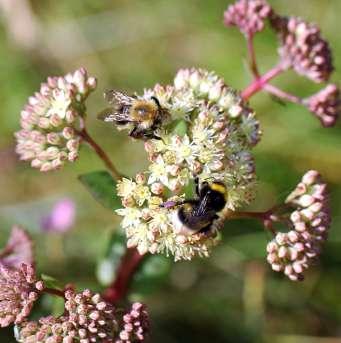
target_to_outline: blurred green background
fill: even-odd
[[[94,201],[77,179],[78,174],[104,168],[101,162],[87,147],[83,147],[78,161],[60,171],[43,174],[18,161],[14,153],[13,133],[19,128],[19,114],[27,99],[49,75],[61,75],[84,65],[99,81],[98,88],[88,101],[88,126],[91,133],[110,155],[123,173],[132,175],[146,166],[145,155],[141,142],[135,142],[95,119],[95,113],[106,106],[102,97],[103,89],[114,88],[130,91],[139,91],[156,83],[169,84],[178,68],[194,66],[216,71],[232,86],[241,89],[251,80],[246,65],[245,41],[236,29],[226,29],[222,23],[223,12],[231,1],[177,0],[117,0],[113,1],[75,0],[0,0],[0,104],[0,243],[4,244],[12,224],[22,224],[32,233],[36,242],[37,263],[39,271],[53,276],[64,282],[75,282],[77,286],[99,289],[96,271],[108,247],[111,235],[119,227],[117,216]],[[334,220],[330,237],[319,265],[311,269],[303,283],[294,283],[271,271],[265,260],[265,248],[268,237],[259,224],[252,221],[232,221],[226,227],[222,243],[215,249],[211,259],[174,263],[162,257],[153,258],[135,280],[131,297],[148,303],[152,319],[152,342],[226,342],[329,343],[341,341],[341,304],[340,295],[341,273],[341,215],[341,126],[323,130],[317,120],[303,108],[290,104],[283,106],[266,94],[259,94],[250,101],[258,114],[264,132],[263,139],[254,150],[259,180],[258,198],[250,209],[267,209],[292,189],[305,171],[312,168],[319,170],[330,185]],[[339,39],[341,0],[269,0],[279,13],[297,15],[318,23],[333,49],[336,70],[332,81],[340,81],[341,43]],[[78,219],[73,229],[62,237],[40,232],[39,219],[50,210],[54,202],[63,197],[70,197],[76,201]],[[272,32],[266,30],[255,39],[260,69],[264,72],[276,62],[276,40]],[[311,94],[321,87],[289,72],[274,82],[282,88],[303,96]],[[37,308],[37,314],[58,312],[58,305],[52,298],[44,298]],[[0,331],[0,342],[14,342],[12,329]]]

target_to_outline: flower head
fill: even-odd
[[[228,191],[227,198],[227,207],[233,209],[250,201],[254,197],[255,179],[254,161],[250,151],[260,138],[259,124],[252,110],[243,102],[238,93],[229,87],[214,73],[199,69],[182,69],[176,75],[172,86],[163,87],[158,85],[153,89],[145,90],[144,97],[156,96],[161,104],[170,114],[170,121],[162,127],[159,133],[161,140],[149,140],[144,143],[150,163],[145,180],[137,176],[135,180],[122,179],[118,184],[118,193],[122,200],[123,208],[116,211],[119,215],[123,216],[122,225],[126,232],[129,247],[137,247],[140,253],[162,253],[174,255],[175,260],[192,258],[196,256],[208,256],[212,247],[217,243],[217,230],[204,234],[199,232],[191,235],[185,235],[174,227],[174,214],[178,209],[160,205],[166,203],[175,203],[184,199],[185,188],[194,178],[198,177],[200,183],[209,180],[224,182]]]
[[[328,231],[330,224],[330,212],[328,200],[328,194],[326,190],[326,184],[322,182],[320,175],[317,171],[308,171],[304,176],[293,192],[287,197],[286,204],[292,208],[289,219],[291,231],[284,233],[277,233],[276,238],[267,245],[268,261],[271,265],[273,270],[284,272],[290,279],[295,281],[303,279],[303,273],[318,257],[321,252],[323,242],[327,239]]]
[[[58,169],[67,161],[73,162],[78,156],[80,139],[75,132],[79,119],[84,115],[85,109],[85,101],[87,97],[96,87],[96,79],[88,76],[86,69],[82,68],[77,70],[72,74],[68,74],[63,77],[49,77],[46,82],[41,85],[40,91],[30,97],[27,104],[21,114],[21,130],[16,132],[15,136],[17,141],[16,151],[19,155],[21,160],[30,161],[32,167],[40,169],[42,171],[48,171]]]
[[[66,301],[65,304],[65,308],[68,314],[68,322],[73,325],[75,329],[76,329],[80,339],[88,339],[89,342],[95,342],[108,340],[108,341],[112,340],[115,334],[115,329],[117,325],[115,314],[115,308],[111,305],[103,301],[100,295],[92,293],[90,290],[85,290],[79,294],[71,290],[67,290],[65,294]]]
[[[5,327],[13,323],[21,323],[30,313],[34,303],[38,298],[40,293],[44,287],[42,281],[37,281],[35,275],[35,271],[32,265],[22,264],[20,268],[16,269],[8,268],[0,264],[0,326]]]
[[[12,268],[16,269],[20,268],[23,263],[31,266],[34,262],[32,241],[28,233],[24,229],[19,226],[13,226],[10,237],[6,245],[0,253],[0,264],[8,268]]]
[[[294,17],[287,17],[273,16],[272,21],[272,26],[278,34],[281,45],[279,49],[279,53],[282,60],[282,64],[288,68],[293,68],[299,74],[307,77],[315,82],[320,82],[328,80],[333,70],[332,55],[328,42],[321,37],[320,29],[316,25],[306,22],[300,18]]]
[[[49,215],[44,217],[41,224],[43,230],[49,232],[56,232],[63,233],[69,230],[73,225],[75,220],[76,210],[74,201],[66,198],[59,201],[55,204],[52,210]]]
[[[130,311],[127,312],[123,317],[121,325],[122,329],[119,334],[119,338],[115,343],[133,342],[137,342],[144,341],[148,332],[149,328],[149,321],[148,314],[144,305],[140,303],[134,303],[131,307]]]
[[[78,293],[68,289],[65,294],[66,299],[64,314],[58,318],[51,316],[40,318],[39,321],[27,321],[20,324],[17,328],[16,336],[18,342],[25,343],[37,342],[48,343],[58,342],[69,343],[83,342],[106,343],[139,342],[144,340],[149,329],[148,322],[148,315],[144,305],[135,302],[127,313],[123,313],[115,308],[110,304],[104,301],[99,294],[95,294],[88,290]]]
[[[320,91],[312,96],[304,100],[304,102],[308,108],[321,122],[323,126],[328,127],[334,126],[341,112],[341,95],[340,90],[337,85],[333,84],[329,84],[324,88]]]
[[[264,0],[238,0],[237,2],[231,5],[227,9],[224,14],[224,22],[226,26],[236,26],[246,35],[252,35],[263,30],[265,23],[264,24],[265,19],[269,17],[272,12],[271,6]]]

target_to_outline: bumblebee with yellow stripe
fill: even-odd
[[[153,96],[148,100],[127,95],[124,93],[114,90],[105,91],[104,97],[112,107],[103,111],[98,115],[98,119],[102,120],[105,122],[112,122],[121,127],[122,128],[127,128],[132,127],[129,135],[134,138],[139,139],[148,139],[152,138],[157,139],[161,139],[154,133],[168,116],[168,111],[162,108],[157,98]]]
[[[198,179],[196,179],[196,192],[197,198],[193,199],[188,199],[178,203],[172,204],[171,207],[176,206],[180,207],[172,214],[172,222],[174,226],[174,231],[179,234],[191,235],[197,233],[209,233],[213,227],[215,221],[219,218],[218,213],[225,207],[227,200],[227,195],[226,186],[219,181],[207,182],[206,181],[199,185]],[[169,207],[166,203],[162,206]]]

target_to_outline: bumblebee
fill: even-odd
[[[196,194],[198,196],[194,199],[189,199],[182,202],[168,204],[164,204],[163,207],[168,207],[179,206],[172,216],[172,220],[175,232],[187,235],[198,233],[210,233],[214,226],[215,222],[219,217],[217,213],[221,211],[225,207],[227,200],[227,193],[226,186],[222,183],[218,181],[214,181],[210,183],[205,181],[199,186],[198,178],[195,180],[196,186]]]
[[[138,139],[162,139],[155,134],[155,131],[159,128],[168,115],[168,111],[161,107],[159,100],[153,96],[149,100],[139,99],[135,96],[129,96],[121,92],[113,90],[105,91],[104,98],[113,106],[98,115],[98,119],[102,120],[105,122],[112,122],[123,128],[132,126],[129,136]]]

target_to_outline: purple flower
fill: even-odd
[[[333,84],[329,84],[319,92],[304,100],[305,104],[308,108],[321,122],[324,127],[329,127],[334,126],[340,114],[341,110],[341,97],[340,90],[337,85]]]
[[[287,17],[273,16],[271,22],[273,28],[278,34],[281,44],[279,51],[283,66],[294,69],[299,74],[305,76],[313,81],[318,83],[328,80],[333,70],[332,55],[328,42],[321,37],[320,29],[316,25],[306,22],[300,18],[296,17]]]
[[[30,265],[34,264],[33,251],[33,246],[32,241],[30,237],[26,231],[22,228],[18,226],[13,226],[10,237],[6,245],[0,253],[0,264],[8,268],[20,268],[23,263]]]
[[[269,17],[272,12],[270,5],[264,0],[240,0],[235,3],[229,6],[227,10],[224,13],[224,24],[227,26],[236,26],[246,35],[252,35],[264,29],[264,20]]]
[[[47,232],[53,232],[62,233],[66,232],[71,229],[75,222],[76,210],[75,204],[73,200],[66,198],[57,202],[54,206],[49,215],[43,218],[41,225],[42,229]]]

